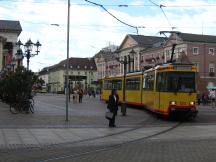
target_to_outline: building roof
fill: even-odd
[[[161,37],[151,36],[137,35],[133,35],[129,34],[129,36],[131,36],[138,44],[138,45],[146,47],[146,46],[150,46],[158,42],[161,42],[165,40],[167,38]]]
[[[212,43],[216,43],[216,36],[208,35],[193,34],[185,33],[180,33],[177,35],[181,38],[182,38],[183,41],[194,42],[201,42]]]
[[[101,57],[105,59],[105,60],[109,60],[113,58],[114,54],[115,54],[113,50],[113,53],[110,49],[110,51],[106,50],[102,50],[104,49],[100,50],[94,57],[96,58],[100,58]]]
[[[135,44],[128,48],[138,47],[142,47],[144,48],[148,47],[152,47],[153,44],[160,42],[163,42],[168,39],[164,37],[151,36],[139,35],[135,35],[129,34],[127,35],[126,36],[119,47],[117,51],[119,52],[120,51],[125,49],[127,48],[122,49],[123,46],[125,42],[129,37],[133,39],[137,44]]]
[[[19,21],[4,20],[0,20],[0,31],[3,32],[13,32],[18,33],[19,36],[20,32],[21,34],[22,28]]]
[[[97,70],[96,65],[94,59],[95,58],[76,58],[72,57],[70,58],[69,59],[69,69],[72,70]],[[67,60],[64,60],[59,63],[55,65],[48,67],[46,67],[50,70],[65,69],[66,67]]]
[[[46,67],[44,68],[40,71],[37,73],[40,75],[44,75],[48,74],[49,70],[49,67]]]

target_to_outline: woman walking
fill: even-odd
[[[118,105],[119,97],[115,89],[114,88],[111,92],[111,94],[110,94],[108,103],[107,107],[112,114],[113,114],[111,118],[109,120],[109,127],[116,127],[115,122],[115,117],[117,114],[118,109]]]

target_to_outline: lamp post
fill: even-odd
[[[41,51],[40,50],[41,45],[39,41],[38,41],[35,43],[32,42],[30,38],[24,45],[23,44],[20,40],[15,44],[18,46],[17,55],[16,53],[17,57],[20,57],[16,60],[20,60],[18,61],[18,67],[20,66],[20,62],[19,61],[23,59],[23,57],[26,57],[27,59],[27,70],[29,70],[29,64],[30,58],[36,55],[39,55],[37,54]],[[35,53],[32,53],[34,45],[36,48]],[[24,51],[26,52],[23,52],[22,47],[23,45],[24,47]]]
[[[133,49],[129,52],[128,59],[127,56],[126,57],[125,55],[123,60],[119,60],[121,59],[118,57],[116,59],[119,63],[123,64],[124,68],[123,75],[123,95],[121,107],[121,111],[123,116],[127,115],[126,114],[126,110],[127,106],[125,98],[126,84],[126,76],[127,66],[129,63],[129,73],[130,71],[130,65],[131,61],[133,64],[134,60],[134,54],[136,53]]]
[[[69,79],[68,75],[69,67],[69,43],[70,27],[70,0],[68,0],[68,6],[67,4],[68,9],[67,12],[68,10],[67,15],[67,53],[66,68],[66,122],[68,122],[69,121],[68,116],[69,116],[68,111],[69,94]]]
[[[22,45],[21,41],[19,40],[17,43],[18,47],[19,46],[16,54],[16,59],[18,63],[17,64],[18,69],[21,65],[21,62],[23,58],[23,54],[22,50],[20,46]],[[18,45],[18,44],[19,44],[20,45]]]

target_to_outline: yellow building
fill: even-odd
[[[69,61],[69,80],[70,88],[71,90],[75,88],[81,88],[85,91],[92,90],[96,91],[98,90],[97,79],[97,70],[94,59],[92,58],[70,58]],[[58,93],[64,93],[65,87],[66,66],[66,60],[64,60],[59,63],[55,65],[48,67],[44,68],[43,70],[39,72],[39,77],[44,78],[48,78],[44,80],[47,85],[48,89],[49,92]]]

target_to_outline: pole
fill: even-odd
[[[28,49],[27,52],[26,56],[27,62],[27,70],[29,70],[29,63],[30,55],[30,51]]]
[[[123,61],[124,68],[123,83],[123,96],[121,108],[122,115],[125,116],[126,114],[126,108],[127,104],[126,106],[125,95],[125,91],[126,77],[126,69],[127,61],[125,57],[124,59],[124,63]]]
[[[68,8],[67,23],[67,58],[66,65],[67,63],[66,68],[66,120],[68,123],[68,108],[69,92],[68,78],[69,62],[69,37],[70,29],[69,31],[70,25],[70,0],[68,0]]]
[[[29,58],[27,58],[27,70],[29,70]]]

